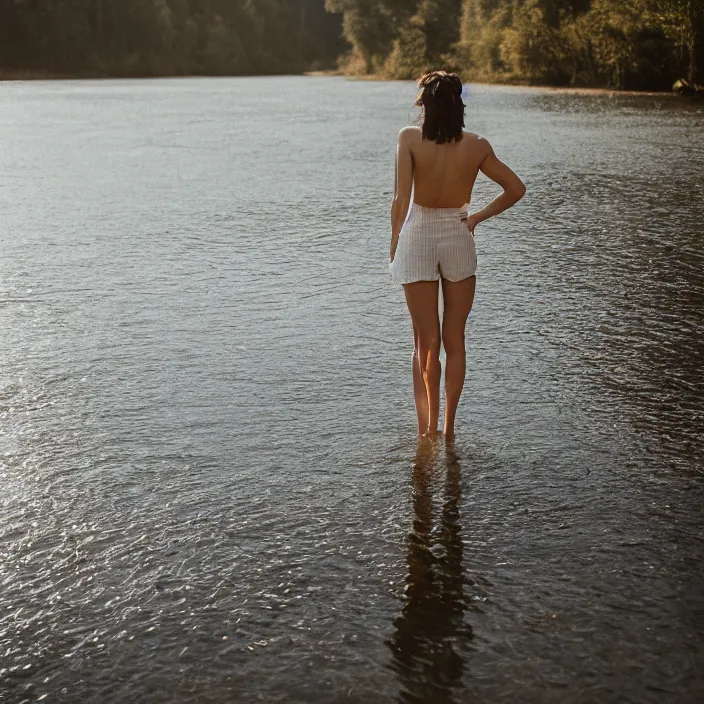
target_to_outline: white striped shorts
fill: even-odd
[[[394,259],[389,266],[392,281],[403,284],[427,280],[437,280],[441,277],[451,281],[459,281],[475,275],[477,266],[477,258],[474,237],[466,226],[467,208],[427,208],[413,203],[400,233]]]

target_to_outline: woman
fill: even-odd
[[[497,158],[487,140],[464,130],[464,104],[461,98],[462,84],[457,75],[441,71],[434,71],[421,76],[416,104],[424,110],[422,127],[405,127],[398,136],[395,187],[391,216],[390,270],[393,281],[403,284],[414,331],[413,379],[419,436],[438,435],[441,371],[439,357],[441,340],[446,352],[446,403],[443,432],[448,442],[454,439],[455,414],[465,379],[465,326],[474,298],[476,278],[476,257],[474,230],[478,224],[514,205],[525,194],[525,186],[515,173]],[[503,193],[478,212],[467,214],[472,190],[479,170],[503,188]],[[441,326],[438,313],[438,291],[442,282],[444,309]]]

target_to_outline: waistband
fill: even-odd
[[[459,208],[431,208],[419,205],[413,202],[409,211],[409,215],[419,216],[428,220],[450,220],[460,218],[466,218],[468,214],[468,203]]]

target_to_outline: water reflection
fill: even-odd
[[[430,443],[419,444],[412,473],[413,528],[408,536],[408,570],[405,592],[406,603],[394,620],[394,632],[388,644],[393,654],[392,666],[401,682],[400,702],[418,704],[456,701],[453,695],[460,687],[465,657],[461,654],[473,637],[472,628],[463,622],[467,604],[463,593],[464,571],[462,564],[463,546],[460,530],[459,511],[461,492],[461,467],[454,451],[448,451],[442,461],[439,447]],[[433,488],[444,466],[446,471],[442,495],[442,506],[437,522],[433,526]]]

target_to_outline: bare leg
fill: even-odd
[[[412,369],[415,405],[418,419],[418,432],[419,436],[425,435],[428,430],[428,397],[424,379],[420,367],[420,362],[418,353],[419,347],[419,341],[418,334],[414,327],[414,349],[412,359]]]
[[[446,369],[445,380],[446,402],[444,425],[444,434],[448,441],[454,441],[454,428],[456,411],[464,383],[466,368],[465,341],[465,332],[466,322],[474,300],[476,277],[473,276],[458,282],[453,282],[443,279],[442,284],[443,288],[444,310],[442,326],[442,340],[446,355]]]
[[[420,435],[437,434],[438,430],[441,373],[439,357],[440,341],[440,328],[438,312],[438,303],[439,281],[421,281],[404,285],[407,304],[413,323],[415,339],[415,356],[417,360],[419,374],[424,386],[427,402],[427,423],[425,414],[421,415],[419,408],[424,409],[416,403]]]

